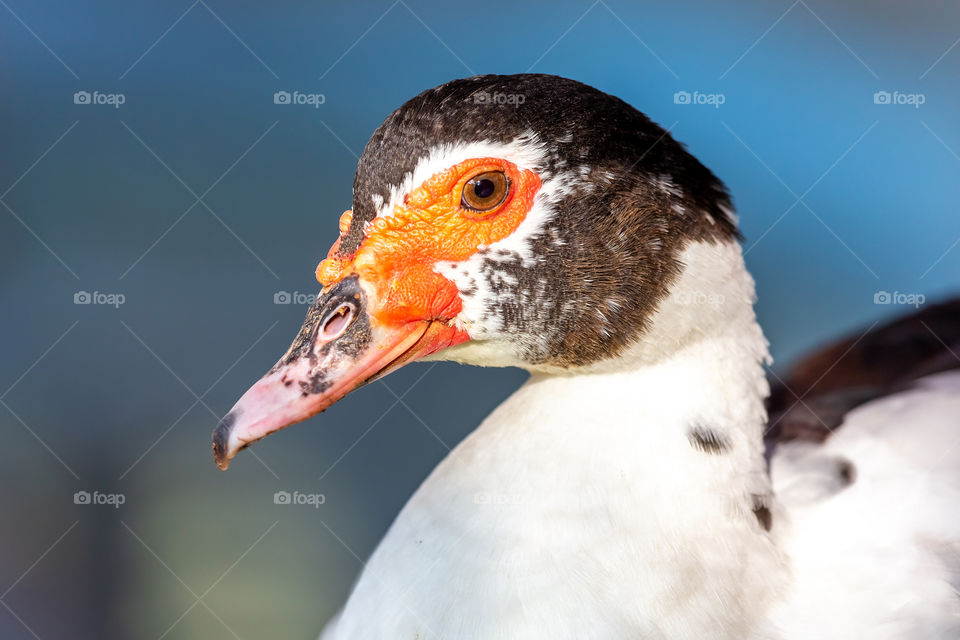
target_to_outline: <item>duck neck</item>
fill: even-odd
[[[692,242],[681,253],[682,270],[639,341],[617,357],[572,372],[547,369],[533,371],[532,382],[584,388],[570,395],[601,410],[617,412],[630,406],[631,410],[621,414],[619,423],[632,423],[632,416],[647,416],[643,424],[636,424],[635,441],[668,439],[676,446],[695,452],[690,465],[712,467],[711,461],[735,470],[729,479],[731,493],[745,491],[762,496],[770,494],[762,437],[767,418],[764,401],[770,389],[762,366],[770,360],[767,342],[752,310],[755,297],[754,281],[746,270],[739,245],[734,242]],[[717,487],[720,479],[711,470],[708,474],[711,486]],[[687,460],[688,455],[674,459],[654,449],[646,450],[671,460]]]
[[[451,612],[452,629],[485,629],[509,619],[511,635],[527,637],[749,637],[780,589],[785,564],[768,525],[779,517],[771,503],[762,445],[766,384],[762,367],[768,349],[752,312],[753,286],[736,245],[693,244],[684,251],[684,270],[673,285],[673,300],[663,302],[643,340],[614,360],[571,372],[539,370],[439,465],[405,508],[369,565],[377,574],[395,577],[398,590],[419,579],[424,610]],[[455,606],[483,592],[485,608]],[[557,616],[573,606],[575,615]],[[424,564],[434,568],[423,577]]]
[[[491,416],[491,436],[518,451],[502,454],[523,460],[514,479],[544,504],[532,505],[537,517],[547,521],[558,511],[572,517],[555,524],[570,528],[567,541],[603,540],[602,562],[631,567],[647,581],[635,593],[647,614],[669,606],[681,592],[700,603],[694,608],[729,630],[714,637],[745,635],[775,596],[787,563],[775,544],[781,513],[775,505],[764,456],[765,398],[769,390],[763,368],[769,349],[753,313],[754,283],[744,267],[739,245],[693,244],[683,254],[685,266],[643,340],[618,359],[572,375],[540,370],[504,407],[507,415]],[[692,621],[667,615],[652,621],[661,630]],[[610,519],[608,532],[599,523],[579,524],[600,514]],[[578,514],[570,513],[571,496],[576,496]]]
[[[772,493],[764,456],[763,435],[767,417],[763,401],[770,391],[762,365],[769,360],[768,346],[753,312],[754,284],[744,265],[737,243],[711,243],[691,243],[682,254],[683,271],[671,288],[671,295],[661,303],[643,339],[618,357],[571,373],[547,370],[534,371],[530,383],[542,411],[561,421],[554,434],[562,440],[576,441],[576,433],[593,442],[606,442],[600,432],[609,432],[614,440],[608,446],[627,449],[644,476],[645,487],[673,483],[686,492],[693,492],[727,504],[729,509],[748,515],[751,522],[770,530]],[[655,491],[662,495],[672,493],[661,486]]]
[[[764,456],[763,431],[767,419],[763,401],[769,390],[762,365],[769,359],[767,344],[753,312],[754,284],[744,265],[739,245],[734,242],[691,242],[679,256],[683,269],[671,285],[669,297],[661,302],[641,340],[616,357],[572,370],[533,368],[530,381],[495,411],[465,444],[464,450],[498,451],[501,445],[516,452],[488,453],[506,467],[520,462],[524,470],[537,469],[539,477],[563,484],[570,476],[567,470],[596,471],[582,456],[587,453],[602,464],[624,468],[637,482],[631,490],[632,499],[650,501],[644,508],[674,510],[678,499],[690,503],[675,517],[697,520],[717,511],[741,513],[751,526],[769,529],[771,492]],[[576,492],[576,482],[600,488],[589,475],[575,479],[566,489]]]
[[[549,583],[558,606],[583,599],[573,575],[590,584],[607,584],[612,568],[622,572],[615,592],[596,592],[590,602],[597,610],[581,612],[585,624],[607,619],[606,612],[622,610],[624,598],[637,604],[627,634],[619,627],[608,635],[623,638],[641,628],[654,637],[747,637],[780,591],[787,563],[775,544],[778,517],[763,456],[764,398],[768,390],[763,368],[768,348],[752,311],[753,287],[736,244],[693,244],[684,251],[684,270],[674,283],[672,300],[663,301],[643,340],[616,359],[571,372],[539,370],[445,460],[407,507],[412,517],[400,519],[397,529],[400,540],[424,535],[423,520],[429,520],[431,533],[446,546],[453,540],[469,553],[455,554],[450,573],[477,575],[510,596],[505,601],[541,602],[545,596],[534,579]],[[487,573],[490,557],[496,566],[512,566],[513,582]]]

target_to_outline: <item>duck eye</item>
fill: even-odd
[[[499,171],[491,171],[479,174],[470,179],[463,188],[461,204],[464,208],[477,211],[488,211],[502,204],[506,197],[509,190],[509,182],[505,174]]]

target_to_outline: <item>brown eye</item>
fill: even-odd
[[[499,171],[492,171],[479,174],[470,179],[463,188],[461,200],[461,205],[465,208],[477,211],[488,211],[500,205],[506,198],[509,188],[509,182],[505,174]]]

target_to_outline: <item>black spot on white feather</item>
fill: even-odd
[[[729,450],[730,444],[726,437],[721,433],[707,426],[697,424],[689,429],[688,436],[692,446],[705,453],[714,454],[722,454]]]
[[[856,478],[856,467],[852,462],[844,458],[837,458],[837,474],[844,486],[848,486],[854,482]]]
[[[754,503],[753,512],[758,522],[763,529],[768,532],[771,531],[773,522],[772,519],[772,514],[763,496],[754,496]]]

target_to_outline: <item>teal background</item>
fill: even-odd
[[[353,167],[369,135],[390,111],[425,88],[474,73],[547,72],[571,77],[623,98],[663,125],[729,185],[741,215],[748,263],[758,282],[759,313],[779,366],[817,343],[908,309],[872,302],[877,291],[921,294],[931,301],[959,288],[960,7],[952,3],[827,1],[448,3],[426,0],[331,3],[26,1],[2,0],[0,4],[0,437],[0,638],[312,638],[345,598],[353,579],[403,503],[438,461],[526,376],[521,372],[418,363],[354,394],[323,415],[261,443],[222,474],[212,464],[209,435],[218,418],[285,350],[303,319],[304,304],[274,305],[276,291],[314,293],[313,269],[335,238],[337,217],[350,205]],[[320,508],[273,504],[277,490],[325,495]],[[320,107],[273,104],[278,89],[325,95]],[[76,91],[124,94],[121,107],[74,104]],[[77,291],[123,294],[121,307],[73,304]],[[674,104],[677,91],[724,94],[720,107]],[[924,95],[920,107],[873,103],[877,90]],[[122,506],[73,504],[77,491],[124,495]]]

